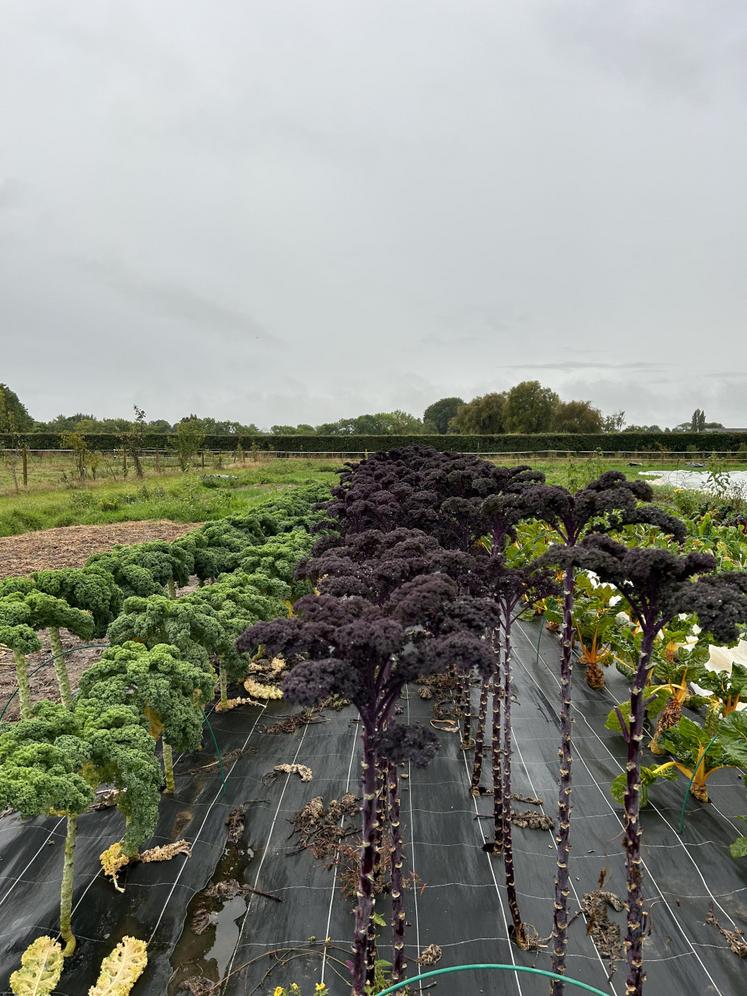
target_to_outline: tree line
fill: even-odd
[[[110,433],[124,436],[138,431],[169,434],[176,433],[189,438],[208,435],[314,435],[337,436],[369,435],[502,434],[636,432],[688,431],[697,432],[724,427],[720,423],[707,421],[704,410],[697,408],[690,419],[669,429],[654,425],[626,425],[624,410],[605,415],[588,400],[562,400],[555,391],[535,380],[526,380],[503,392],[490,392],[467,401],[457,396],[438,399],[419,416],[400,410],[364,414],[319,424],[275,424],[266,429],[232,420],[222,420],[190,414],[173,423],[163,419],[147,420],[144,413],[135,405],[136,418],[100,418],[86,413],[62,414],[47,422],[35,420],[13,389],[0,383],[0,433],[17,433],[41,431],[65,434]]]

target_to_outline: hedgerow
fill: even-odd
[[[240,446],[244,451],[311,453],[375,453],[408,446],[433,447],[441,451],[482,453],[559,451],[574,452],[595,450],[625,452],[650,450],[659,452],[712,451],[738,451],[745,441],[744,434],[721,431],[709,432],[618,432],[584,434],[554,433],[482,435],[302,435],[260,434],[204,435],[203,449],[229,452]],[[0,448],[15,448],[21,443],[32,449],[56,449],[62,446],[60,433],[30,432],[17,435],[0,434]],[[122,448],[121,437],[115,434],[87,433],[83,435],[90,450],[110,451]],[[145,433],[142,442],[144,448],[162,450],[170,445],[175,435],[166,433]]]

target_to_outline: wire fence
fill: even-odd
[[[0,494],[78,485],[83,482],[109,481],[113,482],[134,479],[137,475],[132,456],[124,449],[87,453],[84,465],[79,462],[79,455],[73,449],[0,449]],[[651,466],[666,464],[669,469],[689,469],[724,465],[747,468],[747,451],[671,450],[547,450],[458,451],[466,455],[472,455],[509,464],[519,462],[586,462],[594,460],[610,463]],[[321,461],[353,461],[366,458],[373,451],[345,449],[342,441],[339,449],[317,451],[248,449],[229,450],[201,449],[191,457],[186,466],[173,449],[149,448],[140,451],[138,458],[144,476],[157,477],[182,473],[186,470],[208,473],[258,466],[274,460]]]

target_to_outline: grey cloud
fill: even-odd
[[[6,0],[0,7],[0,323],[2,372],[39,419],[80,408],[115,416],[137,403],[172,420],[190,409],[261,424],[326,421],[358,412],[400,407],[419,413],[439,396],[475,396],[535,375],[566,397],[586,397],[605,410],[625,408],[631,421],[677,423],[697,406],[719,421],[745,423],[745,391],[735,371],[744,368],[747,137],[744,122],[747,10],[740,1],[603,4],[585,0],[461,4],[428,0],[318,0],[290,8],[273,0],[201,2],[197,0],[122,0],[115,4]]]
[[[575,372],[575,371],[591,369],[608,371],[612,369],[634,371],[656,371],[671,368],[671,364],[666,364],[662,362],[634,361],[616,361],[612,359],[608,361],[592,361],[572,360],[552,362],[532,362],[524,364],[512,364],[504,365],[504,369],[523,370],[551,370]]]
[[[131,305],[144,311],[161,314],[178,322],[195,326],[205,335],[217,335],[223,340],[237,340],[274,346],[281,345],[281,340],[267,331],[250,313],[197,293],[186,286],[160,280],[131,268],[120,262],[97,260],[78,261],[78,266],[89,274],[92,280],[107,286],[120,295]]]

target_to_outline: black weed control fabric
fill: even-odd
[[[131,868],[121,895],[98,873],[98,854],[121,834],[120,817],[112,810],[89,814],[79,821],[74,923],[79,946],[67,965],[57,993],[82,996],[94,982],[100,961],[125,933],[149,940],[149,966],[134,992],[147,996],[182,993],[181,979],[199,976],[221,983],[212,992],[226,996],[270,995],[276,985],[298,982],[306,995],[322,979],[334,996],[349,993],[345,969],[351,934],[351,901],[345,897],[338,874],[289,839],[289,819],[315,795],[329,800],[356,788],[359,762],[355,711],[327,712],[325,724],[307,726],[290,735],[263,735],[263,729],[288,709],[281,703],[210,717],[224,757],[225,784],[210,750],[178,760],[176,797],[164,798],[155,844],[184,837],[193,842],[192,857]],[[678,996],[684,992],[736,996],[747,991],[745,965],[729,949],[720,932],[704,923],[711,904],[725,928],[747,925],[747,862],[733,862],[727,848],[739,831],[747,797],[740,774],[722,770],[709,780],[713,805],[689,801],[685,832],[676,831],[685,781],[657,784],[645,813],[643,854],[652,930],[645,947],[649,994]],[[501,862],[482,850],[491,822],[475,818],[490,811],[491,799],[468,797],[469,771],[455,735],[442,733],[440,754],[427,770],[405,770],[402,785],[403,826],[409,867],[416,872],[418,888],[408,891],[408,953],[412,975],[418,953],[432,943],[442,947],[441,966],[489,961],[549,968],[549,950],[523,954],[509,944]],[[573,907],[596,885],[601,869],[607,868],[606,889],[625,896],[620,810],[609,797],[609,783],[623,768],[623,742],[602,725],[612,703],[625,694],[625,681],[609,669],[607,691],[589,691],[578,672],[575,688],[574,824],[572,861]],[[8,978],[25,947],[39,934],[52,932],[57,916],[64,824],[51,819],[23,824],[11,814],[0,820],[0,991],[8,992]],[[516,676],[514,791],[543,798],[546,814],[554,816],[557,766],[557,642],[545,634],[537,660],[538,628],[520,625],[516,637]],[[517,878],[524,917],[542,936],[550,933],[555,849],[550,831],[515,830]],[[214,924],[197,936],[189,927],[202,890],[225,874],[227,815],[241,803],[248,807],[240,875],[247,885],[280,898],[280,903],[257,894],[229,899]],[[570,928],[568,973],[609,993],[624,994],[625,964],[619,963],[612,979],[580,916]],[[485,994],[546,994],[548,981],[534,976],[482,971],[443,977],[436,989],[451,996]],[[311,767],[311,783],[285,774],[266,784],[261,776],[283,761]],[[411,691],[402,704],[404,720],[429,722],[431,705]],[[383,931],[381,957],[388,955]],[[624,914],[611,914],[622,926]]]

